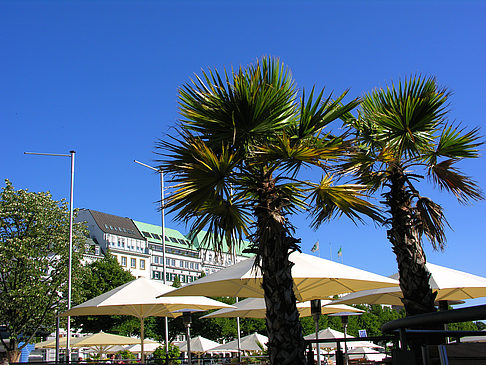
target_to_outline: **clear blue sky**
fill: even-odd
[[[6,177],[17,187],[34,191],[51,191],[56,200],[69,196],[69,159],[23,155],[24,151],[66,153],[73,148],[76,152],[75,206],[93,209],[156,224],[160,222],[155,201],[159,198],[158,179],[151,171],[133,163],[134,159],[152,164],[155,141],[170,132],[178,117],[177,100],[178,87],[202,69],[245,66],[263,55],[278,56],[289,66],[299,86],[309,89],[314,84],[340,93],[349,88],[353,98],[391,81],[415,73],[436,75],[439,83],[452,91],[450,118],[469,127],[479,126],[486,135],[484,105],[486,98],[486,3],[479,1],[205,1],[0,1],[0,113],[1,129],[0,160],[1,188]],[[342,247],[344,263],[385,275],[396,273],[396,262],[383,227],[357,226],[343,219],[324,226],[315,232],[307,228],[305,218],[295,219],[304,253],[319,239],[321,257],[336,259],[337,250]],[[445,253],[435,252],[426,244],[429,261],[486,277],[485,247],[486,205],[484,201],[463,207],[446,194],[425,188],[427,194],[444,205],[450,225]],[[464,171],[475,178],[484,190],[486,186],[485,157],[461,164]],[[168,227],[186,231],[168,218]],[[482,298],[470,304],[486,303]]]

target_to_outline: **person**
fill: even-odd
[[[2,359],[0,363],[0,365],[9,365],[9,363],[6,357],[2,358]]]
[[[112,353],[108,359],[107,360],[107,361],[105,362],[110,364],[114,363],[115,357],[114,353],[113,355]]]

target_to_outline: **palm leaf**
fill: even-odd
[[[374,220],[381,222],[383,220],[383,216],[373,204],[363,199],[367,197],[365,193],[366,187],[362,185],[353,184],[339,185],[332,185],[332,177],[328,175],[323,177],[320,184],[316,184],[310,193],[311,205],[313,208],[311,212],[313,219],[311,226],[316,229],[323,223],[329,221],[333,218],[345,215],[356,223],[357,220],[362,221],[362,215],[366,215]]]
[[[433,143],[434,133],[443,122],[446,112],[446,104],[449,94],[439,89],[434,78],[423,78],[419,77],[410,78],[404,82],[399,82],[398,88],[393,84],[385,89],[378,89],[365,96],[362,103],[363,117],[375,126],[376,131],[374,137],[383,145],[387,145],[394,153],[397,159],[401,159],[403,154],[410,156],[416,156],[429,147]]]
[[[208,142],[212,148],[217,148],[223,143],[231,143],[235,149],[262,138],[266,138],[287,126],[292,120],[294,113],[295,90],[294,83],[288,71],[279,61],[264,58],[255,65],[243,70],[233,71],[230,76],[225,72],[225,78],[221,77],[217,70],[211,70],[182,87],[180,91],[180,110],[183,117],[182,125]]]
[[[444,216],[442,207],[426,197],[421,197],[417,200],[416,207],[421,225],[421,233],[426,235],[434,248],[444,250],[446,238],[444,228],[447,223],[445,216]]]
[[[454,194],[461,203],[466,203],[471,200],[477,201],[483,199],[482,193],[476,182],[469,177],[459,173],[461,172],[452,165],[459,160],[452,159],[448,159],[436,164],[434,164],[429,166],[428,175],[441,189],[444,189]]]
[[[449,126],[442,131],[435,153],[435,156],[445,156],[453,159],[464,158],[475,158],[479,157],[478,151],[478,147],[484,143],[479,142],[479,129],[477,128],[463,134],[464,129],[460,130],[451,126]]]

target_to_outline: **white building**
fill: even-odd
[[[161,226],[137,221],[130,219],[88,209],[81,209],[75,221],[86,222],[89,233],[91,243],[88,251],[85,255],[84,261],[89,262],[99,258],[109,249],[111,254],[116,257],[119,263],[136,277],[145,277],[151,279],[163,281],[163,265],[162,232]],[[225,252],[218,254],[213,250],[204,247],[203,242],[205,232],[201,232],[192,240],[176,230],[165,228],[166,283],[171,286],[177,275],[182,285],[193,281],[200,277],[202,272],[208,275],[251,256],[241,252],[249,243],[244,241],[241,246],[236,249],[236,260],[234,260],[234,252]]]
[[[202,270],[199,250],[192,246],[190,241],[186,237],[176,230],[165,228],[166,284],[172,284],[176,276],[178,276],[181,284],[189,283],[197,279],[200,275]],[[151,279],[163,281],[163,260],[162,237],[162,231],[161,226],[145,223],[137,221],[133,221],[147,241],[151,258]]]
[[[90,238],[98,245],[103,253],[108,251],[115,257],[122,267],[128,270],[137,278],[141,277],[150,278],[150,255],[147,242],[141,234],[131,219],[104,213],[88,209],[80,209],[76,221],[87,223]]]

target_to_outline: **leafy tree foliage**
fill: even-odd
[[[182,286],[179,275],[175,275],[174,280],[172,286],[172,287],[176,288],[180,288]]]
[[[160,346],[154,351],[153,356],[154,362],[157,364],[165,364],[166,354],[165,348],[164,346]],[[169,359],[178,359],[181,353],[180,350],[177,346],[170,344],[169,345]],[[179,360],[170,360],[170,364],[179,364],[182,362]]]
[[[79,283],[79,296],[76,304],[79,304],[109,291],[136,278],[131,273],[123,268],[113,256],[108,251],[102,259],[94,261],[86,265],[82,270],[82,278]],[[85,332],[91,332],[95,333],[101,331],[125,335],[129,335],[138,334],[140,330],[140,320],[134,317],[122,316],[77,316],[72,318],[73,326],[81,329]]]
[[[6,179],[6,186],[1,190],[0,198],[0,323],[6,327],[10,341],[7,345],[2,337],[1,341],[7,350],[9,361],[16,362],[21,351],[17,347],[19,342],[24,342],[21,348],[31,341],[40,328],[49,332],[55,328],[55,314],[64,311],[67,307],[67,287],[69,247],[69,207],[65,200],[57,201],[53,200],[51,194],[43,192],[36,193],[25,190],[15,190],[11,182]],[[78,269],[85,242],[85,228],[80,224],[74,224],[73,251],[72,259],[73,285],[76,281]]]

